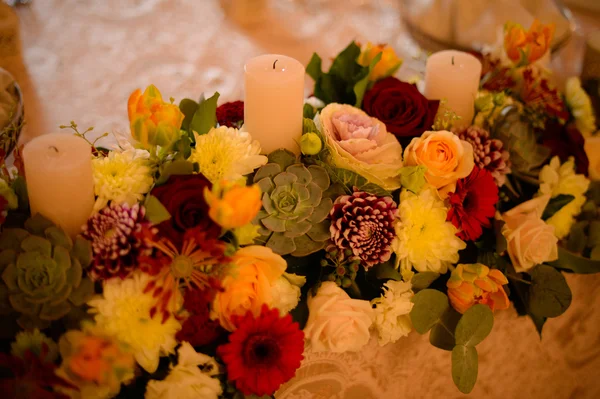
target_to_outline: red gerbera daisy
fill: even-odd
[[[217,352],[227,366],[228,379],[235,382],[237,389],[246,395],[254,394],[258,396],[271,395],[284,383],[293,377],[303,358],[304,344],[304,334],[299,328],[298,323],[294,322],[289,314],[281,318],[278,309],[270,309],[264,304],[260,315],[256,319],[250,311],[244,316],[233,316],[232,320],[238,329],[229,336],[229,343],[218,347]]]
[[[494,215],[496,210],[495,206],[498,201],[498,188],[490,172],[485,169],[479,169],[476,165],[470,175],[464,179],[460,179],[457,183],[456,191],[450,195],[449,199],[451,207],[447,216],[447,220],[460,230],[457,236],[464,240],[476,240],[483,234],[483,227],[488,228],[492,225],[490,220]]]

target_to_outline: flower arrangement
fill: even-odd
[[[1,167],[0,300],[2,337],[10,337],[12,352],[0,354],[1,384],[7,391],[26,390],[41,398],[224,398],[271,397],[300,367],[304,351],[358,352],[374,335],[381,346],[396,342],[412,332],[429,333],[430,344],[452,353],[452,377],[460,392],[469,393],[477,380],[477,346],[491,332],[495,314],[513,305],[520,315],[529,316],[540,334],[547,318],[560,316],[571,303],[571,293],[562,273],[600,273],[600,184],[589,180],[584,139],[597,129],[588,97],[574,78],[561,93],[552,84],[552,74],[542,65],[554,27],[535,22],[530,30],[507,23],[503,44],[481,55],[465,73],[476,82],[475,92],[425,96],[414,84],[392,77],[402,62],[389,46],[349,44],[325,73],[316,53],[305,70],[314,80],[314,97],[305,102],[296,148],[263,153],[254,132],[244,130],[244,112],[255,112],[242,101],[217,105],[218,97],[166,102],[155,86],[133,92],[128,103],[131,138],[117,137],[118,145],[110,150],[96,146],[71,122],[78,143],[85,142],[90,151],[77,168],[78,187],[60,186],[72,196],[89,186],[89,208],[78,234],[65,232],[71,213],[44,213],[43,204],[54,201],[51,209],[65,207],[49,189],[45,202],[34,202],[37,182],[31,182],[33,143],[25,148],[14,171]],[[467,54],[454,52],[442,68],[453,68]],[[69,149],[54,144],[40,148],[58,157]]]

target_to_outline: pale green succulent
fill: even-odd
[[[323,167],[315,165],[305,166],[297,161],[295,156],[287,151],[282,150],[272,153],[269,157],[269,163],[260,168],[254,177],[254,183],[258,184],[263,192],[262,203],[263,207],[255,219],[255,223],[259,225],[260,241],[277,253],[281,255],[305,256],[324,248],[326,240],[330,238],[329,227],[329,222],[326,218],[332,207],[332,199],[324,194],[330,185],[329,175]]]
[[[14,311],[22,314],[17,321],[22,328],[28,329],[48,327],[51,321],[57,320],[65,316],[73,309],[85,303],[93,294],[93,284],[89,278],[83,276],[83,269],[90,265],[92,255],[90,242],[78,236],[74,241],[58,227],[40,215],[36,215],[25,222],[25,229],[16,228],[4,230],[0,235],[0,271],[2,277],[0,283],[0,313],[9,314]]]

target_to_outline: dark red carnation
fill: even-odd
[[[246,395],[254,394],[258,396],[271,395],[284,383],[293,377],[303,358],[304,344],[304,334],[300,329],[298,323],[294,322],[289,314],[281,318],[278,309],[269,309],[265,304],[260,314],[256,319],[250,311],[244,316],[233,316],[232,321],[239,328],[229,335],[229,343],[218,347],[217,352],[227,367],[227,376],[228,380],[235,382],[236,388]]]
[[[574,157],[576,165],[576,172],[587,176],[589,168],[589,160],[584,148],[585,140],[583,136],[574,123],[564,125],[555,120],[551,120],[546,123],[545,131],[543,131],[542,140],[543,145],[551,149],[552,156],[558,156],[564,163],[570,156]]]
[[[210,304],[216,294],[216,289],[211,289],[202,290],[196,289],[187,289],[184,296],[184,307],[190,315],[182,325],[182,329],[176,335],[177,340],[182,342],[184,341],[188,342],[193,346],[202,346],[211,344],[218,338],[226,332],[220,325],[218,320],[211,320],[210,315]]]
[[[151,192],[163,205],[171,215],[170,219],[161,223],[157,226],[159,230],[160,235],[167,238],[178,247],[181,245],[186,230],[196,227],[205,232],[209,238],[215,238],[220,235],[221,229],[208,215],[209,207],[204,198],[204,188],[212,189],[212,184],[201,174],[193,174],[191,175],[172,175],[165,184],[155,187]]]
[[[460,230],[457,234],[460,239],[475,241],[482,235],[484,226],[486,228],[492,227],[490,219],[495,216],[496,208],[495,206],[498,201],[498,188],[491,173],[485,169],[479,169],[476,165],[469,176],[463,179],[458,180],[455,192],[450,194],[449,199],[451,207],[447,216],[447,220]]]
[[[393,77],[389,77],[379,81],[369,90],[365,94],[363,101],[363,108],[367,114],[380,120],[386,125],[388,131],[399,137],[415,137],[420,135],[425,131],[431,129],[439,106],[439,100],[427,100],[418,90],[415,85],[403,82]]]
[[[521,90],[519,94],[521,99],[527,106],[536,111],[545,112],[550,115],[563,120],[569,119],[569,114],[565,104],[559,94],[557,89],[551,87],[547,79],[536,76],[531,68],[526,68],[523,73],[523,82]]]
[[[240,128],[243,124],[244,118],[244,101],[235,101],[222,104],[216,110],[216,115],[219,125],[236,128]]]
[[[481,75],[482,79],[482,87],[487,90],[496,92],[514,88],[516,83],[512,77],[512,73],[511,68],[502,66],[499,59],[493,59],[490,55],[478,56],[482,63],[482,71]]]

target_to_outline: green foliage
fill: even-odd
[[[375,265],[373,268],[375,275],[377,279],[384,279],[388,280],[390,279],[398,281],[402,281],[402,277],[393,265],[394,264],[390,261]]]
[[[347,193],[352,193],[355,188],[360,191],[368,192],[368,193],[379,196],[391,196],[391,193],[377,185],[369,182],[366,178],[352,171],[345,169],[333,167],[325,162],[320,161],[316,161],[317,164],[326,169],[329,175],[334,182],[342,185]]]
[[[269,162],[258,170],[254,176],[253,182],[259,185],[263,193],[262,200],[263,208],[258,214],[254,222],[258,225],[261,237],[257,240],[281,255],[305,256],[324,248],[326,241],[330,237],[328,216],[333,204],[332,198],[324,196],[330,185],[329,176],[324,168],[316,165],[305,166],[298,162],[297,158],[290,152],[286,150],[277,150],[269,155]]]
[[[411,280],[412,288],[415,291],[419,291],[428,288],[436,279],[440,277],[440,274],[435,272],[419,272],[414,275]]]
[[[87,302],[93,294],[93,283],[87,277],[83,278],[83,269],[87,267],[91,261],[92,256],[91,243],[79,237],[74,241],[65,233],[39,214],[26,221],[24,229],[5,229],[0,235],[0,269],[2,273],[2,279],[0,283],[1,301],[0,307],[5,313],[13,311],[20,313],[18,323],[23,328],[46,328],[51,321],[57,320],[70,313],[73,308]]]
[[[353,41],[349,46],[340,53],[334,60],[328,72],[322,72],[322,59],[315,53],[312,57],[306,69],[307,74],[316,82],[313,91],[315,96],[327,104],[335,102],[340,103],[354,105],[362,103],[362,97],[367,87],[369,73],[371,66],[367,67],[360,65],[357,61],[361,51],[359,46]]]
[[[165,164],[161,167],[160,176],[156,181],[156,186],[166,183],[171,175],[188,175],[198,171],[197,168],[198,168],[197,164],[188,161],[182,160],[176,160]]]
[[[215,127],[217,122],[216,115],[217,102],[220,94],[217,91],[213,96],[200,102],[189,124],[189,133],[195,132],[200,136],[209,132],[211,128]]]
[[[455,336],[457,345],[476,346],[486,338],[492,330],[494,318],[493,313],[488,306],[481,304],[476,304],[466,311],[461,318],[456,327]]]
[[[309,104],[304,104],[303,109],[303,117],[306,119],[310,119],[312,120],[315,116],[317,112],[317,111],[314,107]]]
[[[404,166],[400,171],[400,180],[402,187],[403,187],[412,192],[418,194],[421,190],[425,182],[425,175],[427,168],[423,165],[419,165],[417,166]]]
[[[456,344],[454,332],[459,321],[462,315],[450,306],[442,315],[439,323],[434,325],[430,332],[429,340],[432,345],[440,349],[448,351],[452,351],[452,350]]]
[[[547,220],[566,205],[576,198],[572,195],[561,194],[552,198],[544,210],[542,217],[543,220]]]
[[[189,132],[189,126],[193,118],[195,113],[198,108],[198,104],[196,101],[189,99],[185,98],[180,101],[179,107],[181,111],[184,115],[184,119],[182,123],[181,129]]]
[[[563,275],[551,266],[543,265],[538,265],[530,271],[531,279],[531,285],[529,295],[529,307],[534,314],[543,317],[556,317],[564,313],[571,303],[572,295],[568,285]]]
[[[354,106],[360,108],[362,105],[363,98],[366,91],[370,83],[369,76],[376,65],[381,59],[383,53],[378,53],[371,62],[368,68],[368,72],[365,77],[364,77],[359,81],[355,84],[353,90],[356,97],[356,101]]]
[[[461,392],[467,394],[471,392],[475,385],[478,373],[478,356],[476,348],[472,346],[456,345],[452,351],[452,377],[455,384]]]
[[[425,334],[432,328],[439,323],[445,311],[449,308],[448,297],[443,293],[439,291],[431,289],[426,289],[419,292],[413,297],[412,301],[414,305],[410,313],[411,320],[416,331],[420,334]]]
[[[156,197],[152,195],[147,195],[144,205],[146,210],[146,219],[154,224],[158,224],[171,218],[171,216],[168,211],[160,201]]]

